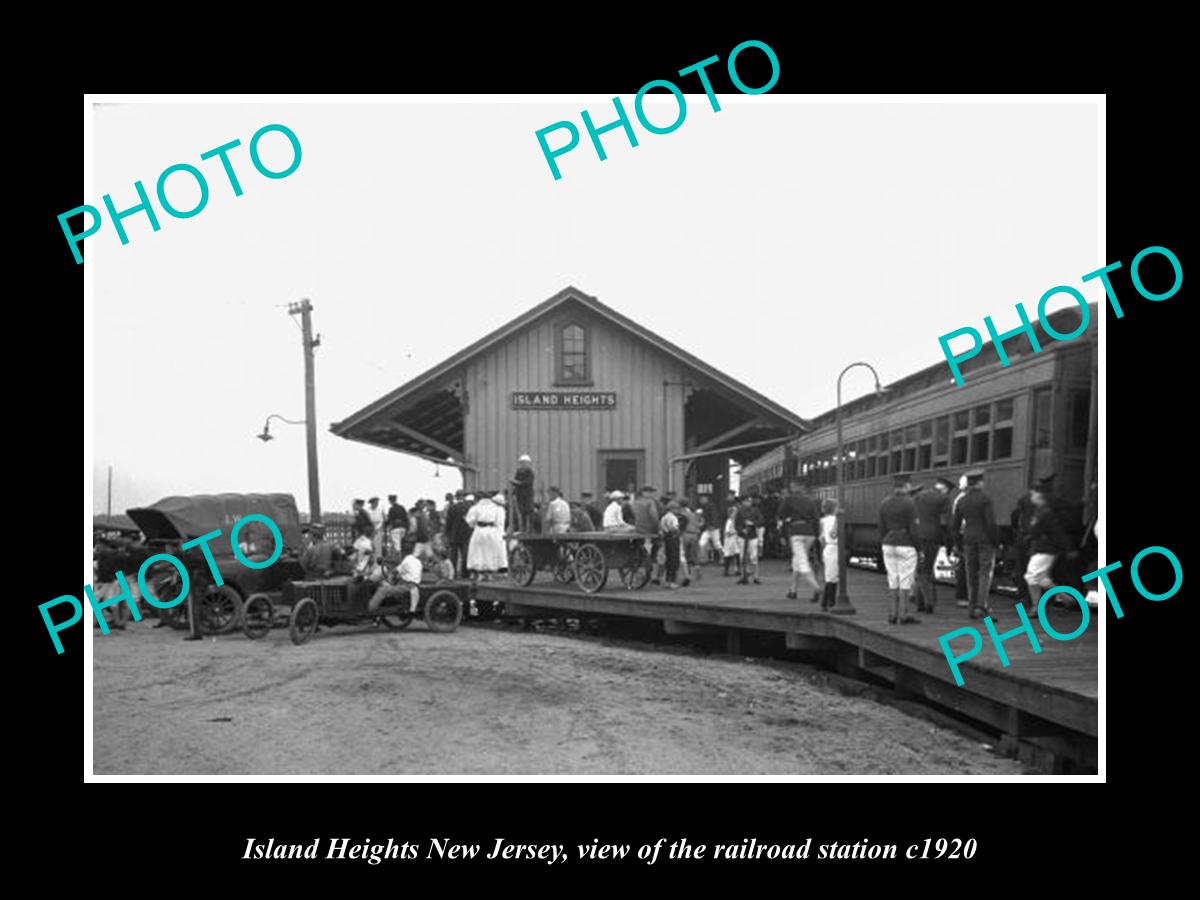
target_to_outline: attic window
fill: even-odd
[[[558,384],[585,384],[590,382],[587,334],[586,330],[581,324],[571,323],[561,327],[559,334],[559,353]]]

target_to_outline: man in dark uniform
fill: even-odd
[[[353,500],[353,513],[354,517],[352,531],[352,537],[356,539],[361,536],[372,538],[374,530],[370,517],[365,508],[365,502],[362,498]]]
[[[1055,560],[1059,555],[1072,550],[1070,542],[1046,494],[1036,488],[1031,494],[1033,510],[1026,532],[1026,542],[1028,558],[1027,569],[1019,576],[1028,584],[1029,596],[1024,602],[1030,613],[1037,610],[1042,594],[1054,586],[1052,571]]]
[[[465,500],[465,492],[460,489],[454,493],[445,513],[445,538],[456,577],[461,577],[465,575],[466,552],[470,536],[470,528],[466,522],[466,515],[469,505]]]
[[[653,486],[647,485],[642,488],[638,498],[631,503],[635,529],[639,533],[647,536],[647,548],[653,563],[653,571],[652,583],[660,584],[663,566],[658,562],[658,554],[662,545],[660,523],[663,511],[655,496],[658,491]]]
[[[589,491],[585,491],[581,493],[581,503],[584,509],[590,518],[594,526],[592,530],[597,531],[603,531],[603,526],[604,508],[594,497],[593,493]]]
[[[936,584],[934,569],[940,546],[946,545],[950,500],[949,492],[954,483],[946,477],[938,477],[932,490],[924,490],[914,496],[917,514],[918,569],[917,574],[917,610],[923,612],[933,612],[936,605]]]
[[[763,558],[774,558],[778,556],[779,543],[778,520],[778,511],[780,503],[780,498],[777,491],[772,491],[762,499],[759,508],[763,520],[762,524],[764,529],[763,547],[759,549]]]
[[[762,584],[758,574],[758,562],[761,549],[759,545],[759,529],[763,527],[763,518],[759,508],[751,497],[745,497],[742,501],[736,521],[737,535],[742,538],[741,576],[737,584],[747,584],[752,576],[754,584]]]
[[[409,526],[408,514],[403,505],[398,503],[397,495],[388,495],[389,506],[385,519],[385,527],[388,538],[387,544],[397,557],[402,553],[403,540]]]
[[[1054,477],[1053,473],[1037,480],[1034,487],[1024,493],[1018,500],[1010,518],[1014,538],[1016,586],[1019,600],[1024,605],[1029,596],[1029,587],[1024,576],[1027,569],[1031,553],[1030,548],[1031,525],[1036,511],[1034,493],[1038,491],[1051,506]]]
[[[316,579],[325,578],[333,572],[334,563],[340,554],[338,548],[325,538],[325,529],[323,523],[313,523],[310,528],[312,543],[304,550],[300,560],[306,579]]]
[[[992,572],[1000,531],[995,520],[993,500],[983,490],[984,470],[974,470],[966,473],[968,484],[967,491],[954,509],[952,526],[956,531],[961,525],[962,533],[961,538],[965,560],[970,619],[981,618],[991,613],[989,601]]]
[[[915,581],[918,553],[915,538],[917,519],[916,505],[910,494],[912,477],[906,473],[897,473],[893,475],[894,492],[884,499],[879,510],[879,525],[881,537],[882,555],[893,600],[893,611],[888,621],[892,624],[917,624],[920,620],[909,614],[909,600]]]
[[[781,526],[788,538],[792,556],[791,567],[792,571],[791,588],[787,594],[787,599],[797,599],[801,580],[805,581],[810,591],[813,602],[821,602],[824,593],[813,572],[811,557],[812,548],[819,535],[820,517],[819,503],[805,490],[803,483],[798,479],[793,479],[789,484],[790,492],[781,503],[777,511]]]
[[[601,530],[595,526],[589,513],[581,501],[571,501],[569,504],[570,516],[569,531],[574,532],[588,532]]]
[[[513,488],[513,510],[515,514],[512,530],[518,532],[534,530],[534,487],[535,475],[533,470],[531,457],[527,454],[522,454],[518,460],[518,466],[510,483]]]

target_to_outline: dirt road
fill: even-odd
[[[304,646],[293,646],[283,628],[254,643],[240,635],[184,643],[180,633],[144,622],[95,640],[94,764],[96,774],[435,774],[521,775],[556,774],[800,775],[807,774],[1020,774],[1018,763],[994,755],[978,742],[866,697],[850,696],[823,683],[825,675],[809,667],[656,649],[625,642],[466,625],[453,634],[433,634],[418,623],[405,632],[389,633],[366,627],[325,628]]]

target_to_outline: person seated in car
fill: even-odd
[[[312,542],[303,552],[300,562],[307,579],[318,579],[327,577],[333,572],[335,561],[341,557],[340,549],[325,538],[325,527],[320,523],[315,523],[310,526]]]

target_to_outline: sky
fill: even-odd
[[[328,427],[571,284],[804,417],[833,407],[837,373],[853,360],[870,361],[886,383],[943,360],[937,337],[992,315],[999,327],[1015,327],[1017,301],[1032,312],[1044,290],[1064,283],[1103,303],[1101,286],[1079,280],[1105,263],[1099,238],[1098,111],[1092,103],[813,103],[810,98],[720,95],[720,113],[701,95],[687,95],[688,115],[676,132],[653,136],[634,121],[636,149],[619,129],[602,136],[609,159],[599,161],[578,116],[586,107],[598,125],[614,118],[611,98],[590,96],[495,102],[97,104],[94,108],[93,194],[83,201],[101,208],[106,193],[119,211],[136,204],[135,180],[153,197],[158,175],[171,164],[188,163],[204,172],[210,193],[206,208],[189,219],[170,218],[154,200],[161,227],[156,233],[140,212],[124,220],[130,243],[122,246],[109,219],[84,247],[93,285],[92,464],[94,511],[105,512],[107,467],[111,466],[114,513],[175,493],[290,491],[307,510],[304,428],[271,422],[272,442],[255,440],[268,414],[305,418],[301,333],[286,304],[308,297],[320,342],[315,361],[322,507],[346,511],[353,497],[398,493],[407,503],[461,486],[457,471],[333,436]],[[286,124],[301,142],[302,162],[287,178],[267,179],[254,170],[246,148],[259,127]],[[580,146],[557,159],[563,178],[553,179],[534,134],[559,120],[573,120],[582,133]],[[245,193],[236,198],[218,161],[199,155],[236,138],[242,143],[228,155]],[[259,144],[265,166],[279,170],[292,160],[287,139],[273,132]],[[167,196],[178,209],[192,208],[200,193],[188,174],[168,179]],[[858,369],[845,379],[846,399],[871,390],[870,374]],[[646,103],[652,121],[670,122],[674,99]]]

